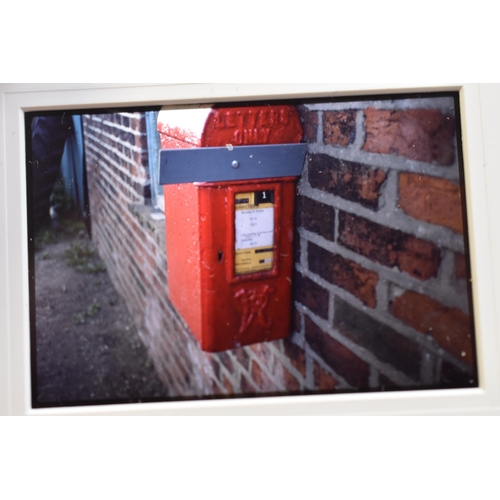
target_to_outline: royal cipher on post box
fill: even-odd
[[[300,143],[303,133],[299,116],[294,106],[284,105],[233,107],[204,107],[193,109],[161,110],[157,124],[161,139],[160,166],[160,184],[164,185],[168,287],[171,301],[199,341],[203,351],[216,352],[256,343],[277,340],[289,336],[291,327],[294,219],[294,204],[297,178],[301,175],[307,146]]]

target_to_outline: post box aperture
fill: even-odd
[[[214,352],[289,337],[291,326],[294,214],[296,184],[304,163],[306,146],[299,142],[302,138],[302,126],[297,112],[293,106],[276,105],[252,107],[184,110],[165,110],[160,113],[158,126],[163,148],[160,154],[160,183],[164,184],[169,298],[198,339],[203,350]]]

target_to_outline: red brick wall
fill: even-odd
[[[452,98],[308,105],[300,107],[310,151],[300,185],[297,220],[300,250],[297,257],[296,306],[299,317],[292,341],[338,382],[335,388],[368,387],[468,386],[476,383],[471,320],[469,315],[463,235],[464,231],[455,129],[454,103]]]
[[[119,291],[123,295],[155,362],[158,373],[170,390],[171,397],[369,389],[456,386],[466,386],[476,383],[468,305],[459,181],[452,98],[429,100],[299,105],[309,152],[297,196],[294,330],[286,340],[249,346],[216,354],[203,353],[190,331],[169,302],[165,260],[164,221],[154,221],[141,191],[148,175],[144,115],[138,114],[87,116],[84,123],[89,176],[93,237]]]

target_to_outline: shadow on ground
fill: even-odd
[[[157,376],[153,365],[123,302],[117,293],[85,230],[83,223],[75,218],[67,217],[56,225],[38,233],[35,242],[36,363],[35,406],[54,406],[93,403],[134,402],[167,399],[168,391]]]

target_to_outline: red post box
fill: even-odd
[[[164,184],[169,297],[172,302],[199,341],[203,350],[213,352],[231,349],[245,345],[288,337],[291,328],[294,215],[296,182],[303,168],[306,146],[301,144],[302,128],[296,108],[286,105],[267,106],[181,110],[165,110],[160,113],[158,124],[163,149],[160,154],[160,184]]]

